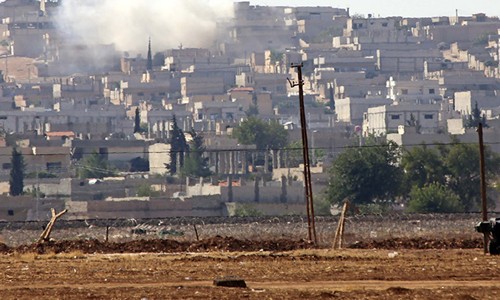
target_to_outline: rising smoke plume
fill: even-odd
[[[64,0],[58,12],[57,23],[64,33],[71,37],[78,38],[89,44],[114,44],[117,50],[144,53],[146,49],[148,38],[152,38],[156,51],[179,47],[180,43],[186,47],[207,47],[212,45],[215,35],[216,23],[218,19],[230,17],[232,12],[232,0]]]

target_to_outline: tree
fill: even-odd
[[[249,117],[248,119],[242,122],[239,126],[234,129],[233,134],[240,144],[249,145],[255,144],[258,150],[281,149],[287,145],[288,133],[283,126],[276,122],[267,123],[255,117]]]
[[[287,167],[299,167],[302,162],[303,164],[303,150],[302,141],[298,140],[289,143],[285,149],[285,151]]]
[[[488,44],[490,34],[491,35],[495,35],[498,33],[492,32],[490,33],[486,32],[481,34],[480,34],[476,39],[473,44],[475,46],[487,46]]]
[[[161,67],[162,66],[165,64],[165,54],[161,52],[157,52],[153,57],[153,66]]]
[[[333,83],[330,83],[329,86],[329,107],[331,111],[331,112],[335,112],[336,107],[335,106],[334,88],[334,87]]]
[[[257,144],[261,137],[265,136],[266,124],[262,121],[254,117],[249,117],[248,119],[242,122],[239,126],[235,128],[233,132],[233,136],[237,139],[239,143],[246,145]],[[265,145],[261,144],[256,146],[259,149],[266,149]]]
[[[79,168],[78,173],[79,178],[83,179],[90,178],[101,178],[113,176],[116,174],[110,167],[107,161],[97,152],[93,152],[93,153],[85,158]]]
[[[421,127],[420,123],[415,117],[413,113],[411,113],[410,118],[411,119],[407,121],[407,125],[410,127],[415,128],[416,133],[420,134],[421,132]]]
[[[455,143],[451,146],[444,157],[444,162],[448,172],[448,179],[447,186],[458,195],[462,204],[466,211],[474,211],[480,209],[481,199],[480,185],[479,146],[472,144]],[[492,152],[489,147],[485,147],[486,180],[491,182],[500,172],[500,160],[498,155]]]
[[[153,62],[152,53],[151,42],[151,38],[149,38],[148,46],[147,59],[146,70],[148,71],[152,71],[153,69]]]
[[[435,183],[445,184],[447,171],[441,154],[436,148],[430,148],[425,145],[422,145],[403,152],[401,162],[401,166],[404,172],[404,177],[402,193],[405,195],[409,194],[413,187],[421,188],[428,184]]]
[[[373,139],[367,139],[365,147],[351,147],[338,156],[329,171],[330,177],[330,182],[327,191],[327,196],[331,203],[340,204],[347,198],[355,205],[376,203],[392,201],[398,194],[402,179],[402,170],[397,165],[400,149],[394,142],[384,143],[378,143]]]
[[[185,159],[184,165],[182,168],[182,172],[185,176],[194,177],[207,177],[211,175],[208,163],[208,157],[204,157],[205,148],[203,136],[198,134],[193,130],[191,130],[190,134],[193,140],[190,142],[189,149],[187,153],[187,157]]]
[[[433,212],[440,213],[450,213],[463,212],[464,208],[461,203],[460,198],[449,188],[439,183],[435,182],[423,187],[414,186],[410,194],[410,199],[407,210],[408,212],[423,213],[429,213]]]
[[[135,111],[134,126],[134,133],[138,133],[142,132],[141,123],[140,112],[138,106]]]
[[[176,174],[178,169],[180,170],[184,165],[184,154],[188,147],[183,131],[179,128],[174,114],[172,121],[172,130],[170,144],[171,144],[170,155],[170,164],[166,165],[172,175]]]
[[[21,152],[18,152],[15,147],[12,152],[11,165],[10,177],[9,182],[10,186],[9,191],[11,196],[18,196],[23,194],[24,187],[24,183],[25,169],[24,159]]]
[[[301,140],[296,140],[289,143],[284,150],[285,151],[287,167],[298,167],[302,164],[304,160],[303,153],[303,144]],[[325,150],[321,149],[311,149],[310,147],[309,151],[312,158],[316,158],[316,161],[314,163],[311,158],[311,163],[315,164],[317,161],[321,161],[326,155]],[[314,155],[312,154],[314,150]]]
[[[424,145],[405,152],[402,157],[401,163],[405,176],[403,191],[403,196],[407,196],[415,188],[423,188],[434,184],[438,184],[444,187],[458,197],[460,202],[460,207],[466,211],[474,211],[479,209],[481,201],[480,184],[479,150],[477,145],[471,144],[464,144],[453,138],[451,145],[439,145],[435,148],[429,148]],[[487,169],[486,177],[489,182],[493,181],[500,172],[500,160],[499,156],[493,153],[489,147],[485,147],[485,157]],[[438,191],[436,187],[425,192],[429,193],[432,191]]]
[[[150,171],[149,162],[148,160],[140,157],[137,157],[129,161],[130,166],[129,171],[130,172],[148,172]]]
[[[467,118],[465,125],[466,128],[477,128],[479,125],[479,123],[482,123],[484,128],[485,127],[489,127],[488,126],[486,122],[486,117],[485,115],[481,115],[481,112],[478,106],[478,102],[476,100],[474,108],[471,113]]]
[[[156,197],[160,195],[160,193],[152,188],[151,185],[146,183],[139,186],[137,190],[137,196],[140,197]]]
[[[280,124],[276,121],[272,121],[268,123],[266,128],[267,132],[265,136],[264,145],[266,147],[269,149],[281,149],[285,147],[288,143],[288,131]]]
[[[259,112],[258,106],[255,104],[250,104],[248,110],[244,113],[248,116],[246,117],[258,116]]]
[[[271,50],[270,53],[270,60],[271,64],[274,64],[281,63],[283,59],[283,53],[280,52],[275,50]]]

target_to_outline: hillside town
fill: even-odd
[[[351,14],[349,8],[256,6],[249,2],[235,2],[230,17],[217,19],[213,42],[205,47],[192,47],[181,42],[173,49],[158,49],[159,40],[169,37],[144,35],[142,53],[117,49],[112,40],[107,44],[94,44],[62,32],[57,12],[62,4],[58,1],[6,0],[0,4],[0,90],[0,220],[19,221],[47,219],[51,208],[68,209],[67,218],[151,218],[192,216],[305,215],[299,89],[289,83],[298,81],[297,64],[302,66],[313,191],[317,202],[323,201],[330,182],[330,168],[338,156],[354,146],[364,146],[371,137],[383,138],[400,146],[409,148],[424,144],[477,143],[476,122],[486,124],[484,139],[493,153],[500,153],[500,19],[480,12],[469,16],[460,15],[412,18]],[[21,191],[13,192],[20,182],[12,179],[16,165],[22,169]]]

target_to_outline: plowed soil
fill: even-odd
[[[105,243],[94,240],[84,241],[65,241],[13,248],[0,245],[0,299],[119,299],[464,299],[500,299],[500,256],[483,255],[480,240],[445,240],[403,239],[365,242],[350,245],[358,249],[337,250],[315,249],[306,241],[247,241],[221,237],[213,238],[192,243],[166,240],[136,241],[129,243]],[[247,288],[226,288],[213,286],[213,280],[228,275],[246,280]]]

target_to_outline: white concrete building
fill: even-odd
[[[463,92],[456,92],[454,97],[455,101],[455,110],[464,115],[470,115],[475,106],[476,101],[480,110],[486,110],[493,111],[491,110],[500,106],[500,96],[496,92],[488,91],[465,91]],[[494,115],[489,117],[495,117]]]
[[[439,80],[432,80],[394,81],[392,77],[386,83],[388,91],[388,97],[392,99],[394,102],[403,103],[428,104],[433,104],[442,101],[442,97],[439,92]]]
[[[367,112],[369,108],[376,107],[383,105],[389,105],[392,103],[392,99],[382,98],[355,98],[347,97],[349,98],[340,99],[336,100],[335,104],[336,108],[337,117],[337,121],[349,123],[356,125],[361,125],[363,122],[363,115]]]
[[[169,153],[172,145],[163,143],[157,143],[149,146],[148,149],[149,163],[150,171],[149,173],[153,175],[158,174],[162,175],[167,174],[170,170],[166,167],[170,162],[170,157]]]
[[[366,135],[372,134],[379,135],[398,132],[400,126],[413,126],[417,128],[419,133],[433,133],[437,131],[439,127],[439,119],[440,105],[427,104],[425,105],[405,104],[403,105],[386,105],[370,108],[368,110],[363,121],[363,134]]]

